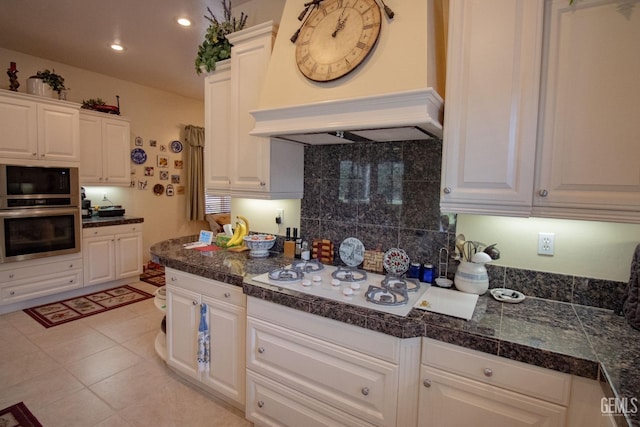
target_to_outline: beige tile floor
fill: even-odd
[[[188,384],[167,369],[154,350],[154,341],[163,316],[150,299],[83,319],[46,329],[22,311],[0,315],[0,409],[23,401],[45,427],[176,426],[252,426],[238,410]],[[151,293],[158,288],[139,281],[134,286]]]

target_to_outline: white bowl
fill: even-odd
[[[269,256],[269,251],[274,245],[276,240],[275,236],[271,235],[261,234],[253,234],[244,237],[244,241],[246,245],[250,250],[250,256],[255,257],[265,257]]]

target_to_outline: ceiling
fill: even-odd
[[[224,17],[220,0],[118,0],[100,1],[66,0],[3,0],[0,16],[0,47],[51,60],[125,80],[138,83],[198,99],[203,99],[202,76],[197,75],[194,68],[195,55],[206,31],[208,22],[204,17],[208,5],[218,18]],[[187,16],[192,20],[192,26],[187,28],[179,26],[176,22],[177,16]],[[115,52],[109,47],[114,41],[119,41],[126,49],[121,52]],[[232,0],[234,9],[250,0]]]

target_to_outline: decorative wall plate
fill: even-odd
[[[403,249],[395,248],[391,248],[384,254],[383,261],[383,265],[388,273],[396,275],[401,275],[405,273],[408,269],[410,264],[410,258]]]
[[[177,140],[175,140],[170,143],[170,150],[175,153],[179,153],[182,152],[183,148],[183,146],[181,142]]]
[[[340,258],[347,266],[351,267],[355,267],[359,265],[363,262],[364,258],[364,246],[361,241],[356,238],[350,237],[344,240],[341,244],[339,250]]]
[[[136,164],[141,164],[145,163],[147,159],[147,155],[145,151],[140,148],[136,148],[131,151],[131,157],[132,161]]]
[[[158,196],[162,195],[164,192],[164,186],[161,184],[156,184],[153,188],[154,194]]]

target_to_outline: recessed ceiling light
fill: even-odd
[[[124,47],[122,45],[114,43],[115,44],[111,44],[111,48],[114,50],[119,51],[123,51],[124,49]]]
[[[186,27],[191,26],[191,22],[188,18],[182,17],[177,19],[177,23],[182,26]]]

